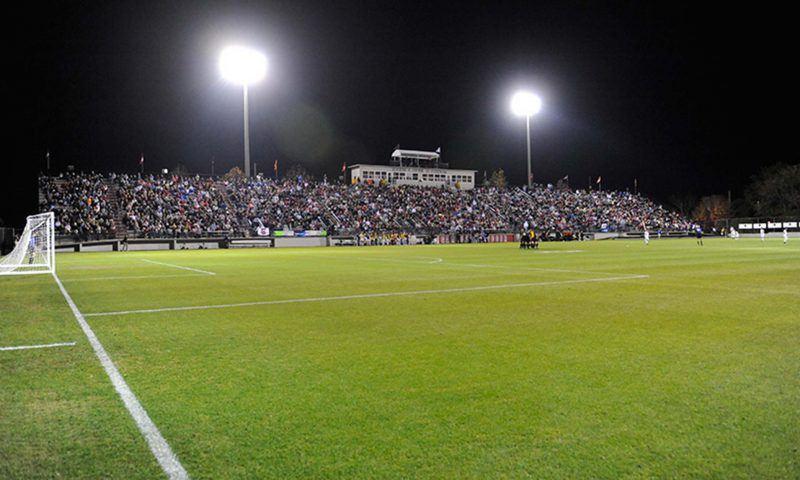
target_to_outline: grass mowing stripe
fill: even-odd
[[[403,296],[409,296],[448,293],[455,293],[512,288],[520,288],[536,286],[550,286],[568,284],[614,281],[649,278],[649,275],[629,275],[625,276],[555,281],[505,284],[442,289],[436,289],[393,292],[383,292],[377,293],[322,297],[301,298],[265,301],[247,302],[227,304],[160,308],[109,312],[87,313],[86,317],[111,316],[179,311],[204,310],[280,304],[316,302],[358,299]]]
[[[63,279],[61,280],[70,283],[75,282],[90,281],[113,280],[125,280],[148,279],[166,278],[185,277],[203,276],[208,274],[202,273],[188,273],[186,274],[138,275],[103,276],[95,277],[81,277],[69,279]]]
[[[65,288],[58,276],[54,274],[53,276],[61,292],[112,383],[146,441],[151,451],[167,476],[171,479],[176,480],[189,479],[188,474],[148,414],[126,382],[106,351]]]
[[[147,259],[143,259],[141,260],[148,263],[155,264],[185,270],[192,271],[208,275],[216,275],[216,273],[214,272],[207,271],[190,267],[181,266],[162,262],[155,261]]]
[[[66,346],[74,346],[77,342],[63,342],[61,343],[44,344],[36,345],[18,346],[0,347],[0,351],[7,351],[22,350],[31,349],[50,348]]]

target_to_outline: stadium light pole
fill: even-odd
[[[519,91],[512,96],[511,103],[511,108],[513,113],[518,116],[524,116],[526,119],[527,143],[527,184],[530,189],[532,182],[531,157],[530,128],[530,120],[532,116],[537,114],[541,109],[542,103],[540,97],[533,93],[525,91]]]
[[[244,162],[246,177],[250,178],[249,120],[248,107],[248,86],[262,80],[266,74],[267,66],[267,59],[263,54],[249,48],[238,46],[232,46],[224,49],[220,55],[219,66],[222,77],[231,82],[242,86],[243,91],[244,119]]]

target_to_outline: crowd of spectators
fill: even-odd
[[[102,174],[71,174],[58,177],[39,177],[40,211],[54,211],[56,232],[83,238],[100,238],[115,233],[114,212],[109,200],[109,187]]]
[[[234,231],[238,225],[236,219],[223,195],[217,188],[214,180],[197,176],[156,176],[112,175],[109,179],[117,188],[122,221],[126,230],[131,230],[142,236],[162,236],[171,237],[194,236]]]
[[[429,234],[501,231],[520,231],[525,223],[541,232],[575,232],[640,230],[643,226],[655,231],[688,230],[691,225],[688,220],[640,195],[618,191],[595,191],[560,189],[551,185],[517,188],[479,187],[469,191],[453,189],[406,186],[348,185],[298,179],[278,181],[264,178],[227,180],[175,175],[163,176],[113,175],[108,177],[91,174],[55,179],[42,177],[40,184],[45,200],[41,209],[57,211],[59,233],[111,234],[115,228],[141,236],[195,236],[216,234],[252,235],[260,228],[318,230],[347,234],[425,233]],[[110,187],[116,194],[118,212],[111,212],[108,199]]]

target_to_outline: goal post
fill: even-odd
[[[12,251],[0,259],[0,275],[12,275],[46,273],[55,274],[55,248],[54,213],[50,212],[27,217],[26,226]]]

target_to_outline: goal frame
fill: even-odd
[[[44,219],[44,228],[47,229],[46,234],[47,250],[43,255],[44,263],[26,264],[24,263],[4,265],[0,264],[0,277],[8,275],[21,275],[50,274],[55,275],[56,271],[55,242],[54,212],[40,213],[42,214],[31,215],[26,218],[26,225],[20,238],[20,242],[15,245],[14,249],[6,256],[1,259],[5,259],[16,253],[19,248],[27,248],[22,243],[26,233],[31,227],[31,223],[40,220]],[[42,228],[41,223],[37,228]],[[5,271],[6,267],[10,270]]]

